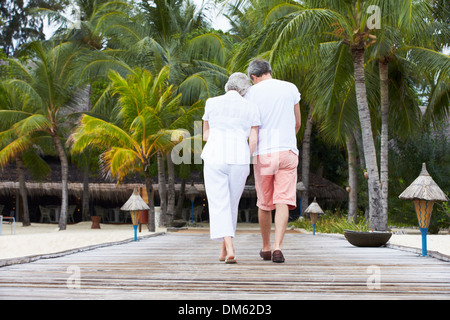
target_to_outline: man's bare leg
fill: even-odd
[[[281,250],[284,237],[288,222],[289,216],[289,212],[288,205],[284,204],[276,204],[275,225],[275,238],[273,247],[273,251],[277,250]]]
[[[271,233],[272,217],[271,211],[269,211],[263,210],[259,208],[258,210],[258,214],[260,229],[261,234],[263,243],[263,246],[262,251],[271,251],[270,234]]]

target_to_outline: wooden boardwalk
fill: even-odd
[[[282,299],[450,299],[450,263],[427,257],[420,257],[414,253],[388,248],[359,248],[351,246],[347,241],[336,237],[290,233],[286,235],[284,249],[286,264],[277,264],[259,259],[260,237],[257,232],[244,232],[238,234],[235,240],[237,251],[238,265],[228,265],[218,261],[220,243],[209,240],[207,233],[171,233],[138,241],[86,251],[50,259],[41,259],[34,262],[0,267],[0,299],[168,299],[172,300],[185,299],[267,300]]]

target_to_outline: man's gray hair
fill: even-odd
[[[270,64],[270,63],[265,60],[254,60],[249,64],[248,71],[248,75],[251,79],[252,76],[260,77],[266,74],[270,73],[271,76],[272,74],[272,70]]]
[[[231,90],[233,90],[237,91],[243,96],[245,95],[247,91],[251,86],[251,82],[247,75],[243,73],[237,72],[238,73],[234,73],[230,76],[228,81],[225,86],[225,91],[227,92]]]

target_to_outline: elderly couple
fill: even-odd
[[[226,94],[208,99],[205,106],[203,139],[207,142],[202,154],[204,162],[204,178],[209,207],[211,239],[223,241],[219,260],[229,263],[237,263],[233,240],[235,236],[239,203],[250,169],[251,156],[253,160],[259,222],[262,239],[261,259],[284,263],[285,259],[281,250],[290,210],[296,207],[296,191],[298,156],[296,135],[301,125],[300,106],[299,108],[300,94],[296,86],[288,82],[273,79],[270,64],[264,60],[255,60],[249,64],[248,74],[254,84],[252,87],[249,77],[242,73],[235,73],[231,75],[225,87]],[[272,219],[271,210],[275,210],[275,237],[272,247],[270,239]]]

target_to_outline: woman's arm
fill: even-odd
[[[253,156],[254,151],[255,152],[258,142],[258,137],[259,127],[257,126],[253,126],[255,127],[252,127],[250,132],[249,139],[250,156]]]
[[[209,122],[207,121],[203,121],[203,139],[204,141],[208,141],[209,135]]]

